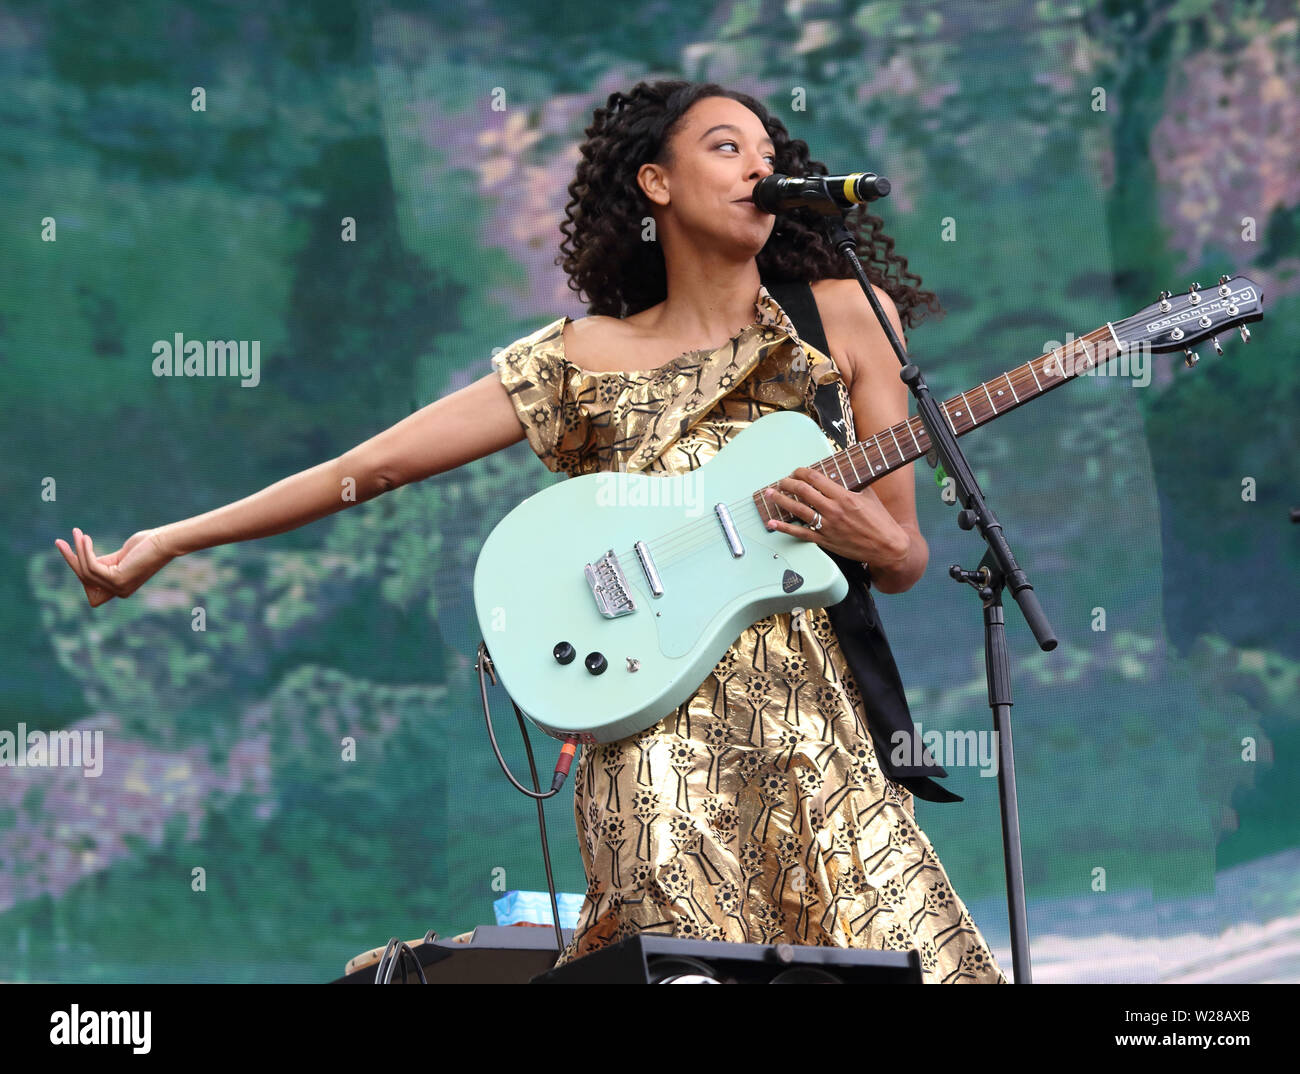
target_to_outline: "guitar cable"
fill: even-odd
[[[559,792],[568,773],[577,746],[576,739],[566,739],[556,766],[551,789],[543,794],[540,789],[535,761],[523,715],[514,700],[510,699],[517,718],[527,757],[534,790],[530,791],[519,783],[512,774],[502,754],[494,733],[487,693],[485,674],[491,677],[493,685],[499,684],[485,643],[480,640],[475,666],[478,673],[481,697],[489,739],[494,753],[505,776],[516,789],[536,801],[540,837],[557,947],[556,955],[558,959],[565,946],[559,920],[558,904],[553,875],[543,807],[543,802]]]
[[[407,971],[408,958],[420,983],[424,984],[428,983],[421,964],[411,947],[397,937],[392,937],[386,946],[379,962],[375,969],[374,984],[386,984],[395,983],[392,978],[400,962],[402,974],[401,984],[407,984]],[[430,941],[430,936],[434,935],[431,930],[426,936],[426,942]]]

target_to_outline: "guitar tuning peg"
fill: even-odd
[[[1163,312],[1167,312],[1172,308],[1169,299],[1171,296],[1171,292],[1167,290],[1161,290],[1159,294],[1159,309]]]
[[[1200,290],[1200,285],[1196,282],[1192,282],[1189,287],[1189,294],[1194,293]]]
[[[1166,300],[1171,297],[1171,292],[1167,290],[1160,290],[1159,296],[1161,300]]]
[[[1243,343],[1248,343],[1251,337],[1249,329],[1243,325],[1239,327],[1241,338]]]
[[[1220,286],[1226,285],[1229,279],[1229,275],[1225,273],[1220,276],[1218,282]]]
[[[1222,356],[1223,350],[1216,336],[1211,337],[1211,341],[1216,351],[1217,355]]]
[[[1194,367],[1199,360],[1198,355],[1189,349],[1185,349],[1185,363],[1188,368]]]

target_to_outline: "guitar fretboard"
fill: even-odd
[[[1122,348],[1113,326],[1109,324],[942,402],[939,407],[955,436],[961,436],[1119,355]],[[927,454],[933,446],[920,416],[913,416],[810,466],[851,491],[856,491]],[[772,504],[759,489],[753,496],[763,518],[802,523],[806,521]]]

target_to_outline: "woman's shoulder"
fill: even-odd
[[[565,356],[574,365],[586,368],[589,362],[600,364],[601,356],[609,354],[618,343],[626,341],[628,337],[627,326],[620,318],[603,315],[590,315],[577,319],[565,319],[563,331],[563,344]]]
[[[865,349],[874,353],[877,344],[882,342],[891,362],[896,362],[871,307],[856,278],[829,278],[811,282],[811,286],[829,346],[847,387],[851,387],[857,367],[861,363],[857,355]],[[901,339],[901,325],[893,298],[882,288],[872,283],[873,291]]]
[[[854,327],[880,330],[874,311],[863,292],[857,278],[829,278],[815,281],[811,285],[820,311],[826,310],[844,328]],[[873,283],[871,287],[882,308],[901,338],[902,327],[895,301],[885,289]]]

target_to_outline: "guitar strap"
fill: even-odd
[[[844,655],[863,696],[868,725],[880,767],[888,778],[926,801],[952,802],[965,800],[935,781],[933,777],[946,777],[946,770],[934,763],[928,749],[921,753],[922,764],[897,764],[891,759],[900,740],[910,744],[904,756],[915,761],[921,745],[917,737],[900,675],[871,594],[869,571],[860,563],[825,550],[838,565],[850,584],[847,598],[826,609]],[[786,313],[800,338],[827,356],[831,355],[811,287],[808,282],[764,283],[769,293]],[[814,399],[821,427],[841,451],[848,446],[846,421],[836,380],[818,387]]]

